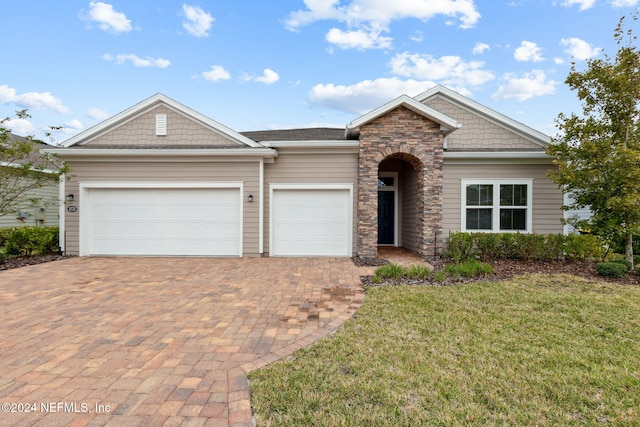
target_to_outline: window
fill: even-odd
[[[531,232],[531,200],[532,180],[462,180],[462,231],[487,231],[491,232],[510,231]]]

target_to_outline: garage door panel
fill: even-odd
[[[89,189],[89,235],[88,240],[89,254],[100,255],[240,255],[241,213],[239,188],[218,188],[196,189],[187,188],[155,189],[144,188],[120,189]]]
[[[271,251],[273,256],[349,256],[351,233],[351,192],[347,189],[294,189],[274,189],[272,195],[272,206],[271,219],[272,223],[271,242]]]

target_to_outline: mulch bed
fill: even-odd
[[[38,255],[36,256],[32,256],[10,257],[5,258],[4,262],[0,263],[0,271],[23,267],[42,263],[60,260],[67,257],[60,255]]]
[[[568,261],[562,260],[545,262],[539,261],[498,260],[489,263],[494,267],[494,273],[480,278],[484,280],[505,280],[521,274],[533,273],[550,274],[566,274],[580,277],[594,281],[603,281],[628,285],[640,285],[640,274],[629,273],[625,277],[617,279],[600,276],[596,270],[597,262],[589,261]],[[437,283],[428,281],[410,280],[400,280],[383,282],[386,285],[410,284],[435,285],[449,285],[473,282],[478,279],[458,279],[448,281],[444,283]],[[357,266],[375,266],[387,264],[389,261],[377,259],[370,264],[365,264],[369,259],[353,259]],[[437,269],[442,268],[445,263],[443,259],[426,259]],[[362,281],[364,286],[373,286],[370,276],[362,276]]]

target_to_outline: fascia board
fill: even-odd
[[[311,141],[267,141],[262,144],[266,147],[281,148],[343,148],[347,149],[354,148],[359,148],[359,141],[339,141],[331,140],[327,141],[319,140]]]
[[[267,148],[249,148],[227,149],[125,149],[110,148],[98,149],[75,149],[53,148],[41,150],[44,152],[58,155],[63,158],[86,157],[98,158],[101,157],[188,157],[199,156],[222,157],[237,157],[274,158],[278,156],[277,150]]]
[[[428,99],[439,95],[452,102],[462,108],[479,114],[494,123],[500,126],[508,129],[541,146],[547,145],[551,142],[551,138],[547,135],[515,120],[479,103],[461,95],[458,93],[443,86],[438,85],[416,96],[414,99],[421,103]]]
[[[460,124],[452,118],[429,107],[406,95],[403,95],[391,101],[352,121],[347,127],[347,134],[350,130],[354,130],[367,123],[401,106],[405,107],[443,126],[452,131],[460,127]]]
[[[258,148],[263,146],[258,143],[225,126],[218,122],[162,94],[158,93],[113,116],[81,133],[70,138],[61,144],[62,147],[69,147],[89,140],[105,132],[118,124],[136,116],[153,106],[159,103],[164,103],[176,111],[191,117],[196,120],[226,136],[250,147]]]

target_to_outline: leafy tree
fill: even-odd
[[[0,119],[0,216],[16,213],[21,210],[41,204],[41,200],[33,196],[32,190],[58,183],[61,176],[69,171],[66,164],[57,157],[39,152],[43,148],[43,143],[31,137],[19,137],[11,133],[6,124],[9,118]],[[16,118],[23,119],[30,117],[26,110],[16,112]],[[52,130],[60,128],[51,127]],[[49,131],[46,136],[51,136]]]
[[[549,172],[548,176],[572,195],[574,202],[564,209],[590,208],[593,214],[588,223],[591,231],[610,240],[624,238],[626,259],[633,262],[633,235],[640,231],[640,57],[640,53],[635,45],[636,38],[630,29],[625,31],[624,16],[619,22],[613,34],[619,48],[614,59],[604,54],[604,59],[590,59],[584,71],[578,71],[574,62],[565,83],[576,93],[582,104],[583,116],[559,114],[556,122],[561,133],[549,147],[547,153],[555,157],[557,169]],[[637,13],[632,16],[633,21],[637,21]]]

